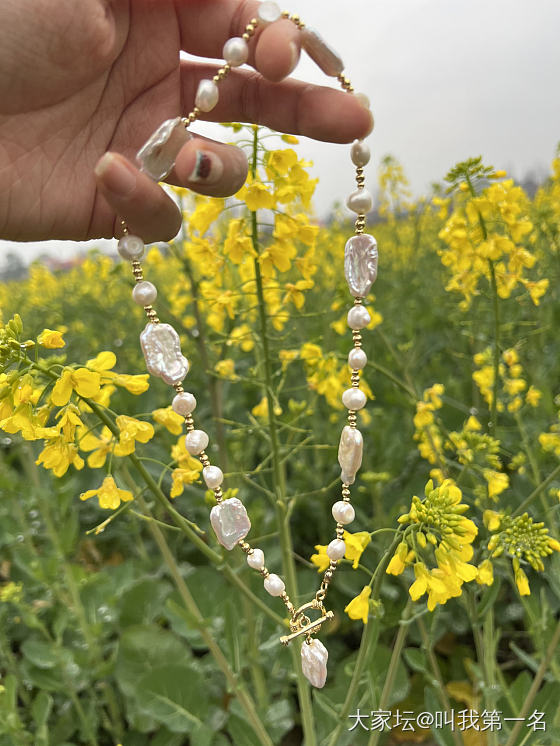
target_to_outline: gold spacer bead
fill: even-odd
[[[245,29],[246,33],[253,35],[255,31],[255,26],[253,23],[249,23],[246,27]]]
[[[250,20],[250,24],[256,28],[258,26],[259,22],[258,18],[256,17],[255,17]]]
[[[246,32],[242,34],[242,38],[246,41],[249,41],[250,39],[250,35]]]
[[[183,393],[184,391],[184,389],[182,383],[177,383],[173,384],[173,387],[177,393]]]
[[[241,540],[238,542],[241,549],[248,554],[251,554],[253,551],[252,547],[246,542],[243,540]]]
[[[266,579],[270,574],[268,568],[264,567],[263,569],[259,570],[259,574],[264,578]]]
[[[282,10],[282,17],[285,18],[290,18],[290,11],[288,11],[284,10],[283,12]]]

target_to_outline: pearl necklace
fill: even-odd
[[[184,390],[182,383],[189,370],[188,360],[182,355],[178,333],[169,324],[161,322],[153,306],[157,296],[156,286],[144,279],[141,261],[144,251],[143,240],[129,233],[126,223],[122,221],[123,235],[118,244],[118,253],[131,263],[136,285],[131,293],[134,301],[145,309],[149,321],[139,336],[148,372],[176,389],[171,408],[184,419],[187,432],[185,439],[187,452],[201,460],[203,481],[214,493],[216,504],[210,512],[210,522],[220,544],[230,551],[237,545],[246,555],[248,565],[263,577],[265,590],[272,596],[282,598],[290,616],[290,633],[279,638],[284,645],[301,636],[306,637],[301,649],[302,671],[313,686],[322,688],[326,681],[328,652],[322,642],[313,636],[325,622],[333,618],[333,611],[327,611],[324,604],[330,582],[345,552],[344,527],[355,519],[355,512],[350,500],[350,489],[362,462],[363,438],[356,426],[357,412],[366,405],[366,394],[359,388],[361,371],[368,362],[362,346],[361,330],[372,320],[363,302],[377,276],[377,246],[374,236],[364,233],[366,213],[372,208],[372,196],[364,187],[363,169],[370,159],[369,147],[362,141],[355,141],[351,148],[351,159],[356,168],[357,189],[348,197],[347,206],[357,214],[355,234],[346,242],[344,264],[346,280],[354,302],[347,315],[348,326],[352,332],[353,346],[348,356],[351,385],[342,395],[342,402],[348,411],[348,424],[342,428],[338,451],[342,487],[341,498],[331,507],[336,526],[336,536],[327,547],[329,565],[313,599],[297,608],[292,603],[281,578],[267,569],[263,551],[244,541],[252,525],[243,503],[236,497],[224,499],[221,486],[224,476],[220,467],[211,464],[206,451],[209,441],[208,433],[195,427],[192,414],[196,406],[195,395]],[[211,79],[201,80],[197,90],[194,109],[187,116],[165,121],[138,152],[137,157],[143,171],[156,181],[161,181],[171,172],[179,150],[192,136],[186,128],[204,112],[209,112],[217,105],[219,94],[218,86],[232,68],[244,64],[248,58],[248,43],[258,26],[270,24],[282,18],[290,19],[301,32],[302,47],[325,74],[338,79],[344,91],[358,96],[346,76],[341,58],[315,31],[307,28],[298,16],[280,10],[275,2],[260,3],[257,15],[246,27],[242,36],[229,39],[223,47],[224,64]],[[319,614],[313,621],[310,617],[311,611]]]

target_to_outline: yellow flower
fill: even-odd
[[[217,375],[222,378],[228,379],[234,381],[238,379],[238,377],[235,373],[235,363],[233,359],[225,359],[218,361],[214,368]]]
[[[181,434],[183,427],[184,418],[179,415],[169,406],[169,407],[154,410],[152,414],[154,421],[166,427],[169,432],[175,435]]]
[[[406,566],[406,559],[408,554],[409,548],[406,542],[401,542],[398,546],[387,568],[386,573],[397,576],[403,573]]]
[[[228,233],[224,243],[224,252],[231,260],[234,264],[241,264],[246,255],[255,256],[255,252],[253,246],[251,238],[245,232],[245,222],[241,220],[231,220],[228,226]]]
[[[515,572],[515,582],[517,586],[519,592],[521,596],[525,596],[531,593],[528,579],[524,571],[519,567]]]
[[[260,402],[252,408],[251,413],[257,417],[268,418],[268,401],[266,397],[267,396],[263,396]],[[274,405],[274,414],[279,417],[283,411],[277,402]]]
[[[0,602],[8,603],[9,602],[17,603],[21,600],[23,588],[23,584],[11,581],[0,587]]]
[[[362,554],[367,546],[372,541],[369,532],[365,531],[353,533],[353,534],[345,530],[343,535],[343,539],[346,545],[345,558],[349,560],[353,561],[353,569],[357,568]]]
[[[248,209],[253,212],[259,209],[270,209],[274,207],[275,201],[273,195],[270,193],[265,185],[259,182],[254,182],[245,188],[244,191],[243,198]]]
[[[64,406],[68,402],[74,390],[80,397],[90,398],[96,396],[100,390],[100,373],[83,368],[75,370],[71,368],[65,368],[61,376],[57,381],[51,394],[51,402],[57,406]]]
[[[501,520],[501,514],[491,510],[485,510],[483,514],[483,521],[488,530],[492,532],[496,531],[499,528]]]
[[[318,550],[316,554],[311,555],[311,562],[318,567],[318,572],[321,573],[325,571],[329,567],[330,559],[326,553],[327,545],[315,545],[315,549]]]
[[[175,468],[172,473],[172,485],[169,497],[174,498],[183,493],[185,486],[192,484],[198,479],[200,473],[200,469],[193,469]]]
[[[154,436],[154,429],[151,424],[125,415],[119,415],[116,419],[116,424],[120,431],[119,448],[117,455],[122,456],[135,452],[135,441],[146,443]]]
[[[48,349],[55,349],[65,347],[65,342],[62,337],[63,331],[60,331],[45,329],[40,334],[37,339],[38,344]]]
[[[77,447],[73,444],[68,444],[63,437],[58,437],[50,440],[40,453],[36,461],[37,466],[42,464],[45,469],[51,469],[56,477],[60,477],[64,475],[71,464],[78,470],[83,469],[84,463],[77,451]]]
[[[470,415],[463,429],[473,431],[480,431],[482,428],[482,426],[478,419],[474,415]]]
[[[96,489],[88,490],[80,495],[80,500],[87,500],[97,494],[99,505],[102,509],[114,509],[118,508],[121,502],[127,502],[133,500],[133,495],[130,491],[118,488],[112,476],[107,476],[104,480],[100,487]]]
[[[269,178],[273,179],[277,173],[281,175],[287,174],[292,167],[297,163],[298,159],[296,152],[292,149],[288,149],[269,151],[266,161],[266,168]]]
[[[369,600],[371,593],[371,586],[365,586],[362,590],[359,595],[352,599],[345,608],[344,610],[352,620],[357,620],[361,619],[365,625],[368,621],[369,605]]]
[[[92,451],[86,460],[90,468],[101,468],[105,463],[108,454],[112,451],[115,444],[115,440],[109,428],[104,426],[98,438],[92,432],[86,432],[79,440],[79,446],[82,451],[87,452]],[[115,453],[118,447],[118,445],[115,449]],[[118,452],[116,455],[120,455]]]
[[[507,474],[489,469],[483,469],[483,475],[488,484],[488,494],[491,499],[495,498],[509,487],[509,478]]]
[[[537,407],[542,396],[542,392],[536,388],[532,384],[527,391],[525,399],[528,404],[533,407]]]
[[[314,287],[314,280],[300,280],[295,283],[286,283],[285,285],[286,293],[282,301],[284,304],[291,302],[295,305],[297,309],[301,309],[303,307],[305,300],[304,291]]]
[[[489,559],[485,559],[478,567],[478,572],[476,580],[478,584],[483,584],[488,586],[492,585],[494,581],[493,568],[491,561]]]

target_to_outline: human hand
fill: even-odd
[[[85,239],[118,235],[118,214],[127,220],[131,230],[148,241],[170,239],[180,228],[181,216],[170,196],[132,163],[136,152],[164,119],[186,115],[192,107],[199,80],[215,75],[215,64],[180,60],[180,49],[203,58],[221,58],[223,45],[229,37],[240,36],[259,6],[255,0],[79,0],[4,0],[0,11],[0,236],[10,240]],[[287,79],[299,59],[299,33],[291,22],[284,20],[257,30],[256,39],[251,42],[249,63],[258,72],[235,68],[220,86],[220,101],[213,111],[200,117],[212,121],[238,121],[258,123],[286,133],[300,134],[326,141],[345,142],[367,135],[373,125],[371,115],[356,99],[343,92]],[[168,181],[214,197],[235,194],[247,176],[247,160],[240,149],[196,136],[182,148]],[[198,178],[195,169],[198,151],[207,152],[210,169],[206,178]]]

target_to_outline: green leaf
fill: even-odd
[[[144,675],[137,683],[136,699],[145,712],[159,722],[165,725],[170,731],[178,733],[190,733],[197,728],[202,727],[209,708],[209,702],[204,679],[201,674],[185,665],[174,664],[161,666]]]
[[[426,673],[426,660],[424,652],[418,648],[406,648],[403,653],[404,659],[413,671],[422,673]]]
[[[39,728],[47,723],[53,704],[53,699],[50,695],[43,691],[42,691],[37,694],[31,706],[31,713],[36,726]]]
[[[38,640],[30,639],[25,641],[21,647],[23,655],[35,666],[42,669],[50,669],[56,667],[60,661],[59,649],[56,648],[54,644]]]
[[[120,607],[120,624],[124,626],[153,621],[156,616],[161,613],[164,602],[170,591],[169,584],[165,580],[146,578],[137,583],[122,595]]]

